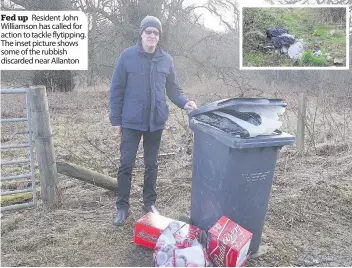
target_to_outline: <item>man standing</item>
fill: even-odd
[[[145,169],[144,174],[143,200],[145,212],[153,211],[157,213],[155,207],[156,195],[156,183],[158,168],[157,158],[163,129],[168,118],[168,106],[166,102],[166,94],[174,104],[183,109],[192,110],[197,108],[195,101],[190,101],[186,98],[178,84],[172,57],[167,53],[157,46],[162,33],[162,26],[160,20],[153,16],[147,16],[141,21],[140,28],[141,40],[134,46],[126,49],[122,52],[117,62],[112,78],[110,93],[110,118],[114,131],[118,135],[122,134],[120,148],[120,165],[118,171],[118,198],[116,202],[117,214],[114,220],[114,225],[123,225],[129,213],[129,202],[132,170],[135,164],[136,155],[141,137],[143,136],[144,160]]]

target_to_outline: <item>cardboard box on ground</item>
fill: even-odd
[[[248,231],[236,223],[224,216],[222,216],[208,231],[207,251],[214,265],[224,267],[237,267],[244,266],[248,256],[247,255],[248,251],[251,241],[253,235]]]

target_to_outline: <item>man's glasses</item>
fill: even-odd
[[[147,35],[151,35],[152,33],[156,36],[159,36],[159,31],[153,30],[145,30],[145,32]]]

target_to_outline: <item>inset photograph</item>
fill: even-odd
[[[268,7],[242,7],[241,12],[241,27],[240,32],[241,36],[240,69],[321,69],[349,69],[348,34],[348,6],[339,6],[327,7],[315,6],[295,7],[291,5],[283,7],[281,6]]]

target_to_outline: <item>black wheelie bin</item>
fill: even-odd
[[[188,114],[190,127],[194,133],[192,181],[192,193],[190,222],[206,231],[219,220],[221,216],[225,215],[254,234],[248,251],[252,253],[258,252],[273,181],[277,157],[279,149],[286,145],[291,145],[295,142],[293,136],[277,130],[270,135],[261,135],[254,137],[249,137],[245,130],[238,131],[238,125],[233,128],[231,121],[218,122],[212,120],[210,124],[200,118],[214,115],[213,111],[218,111],[236,113],[237,107],[260,107],[287,107],[286,103],[281,99],[236,98],[217,101],[192,111]],[[253,117],[252,113],[241,113],[246,117]]]

